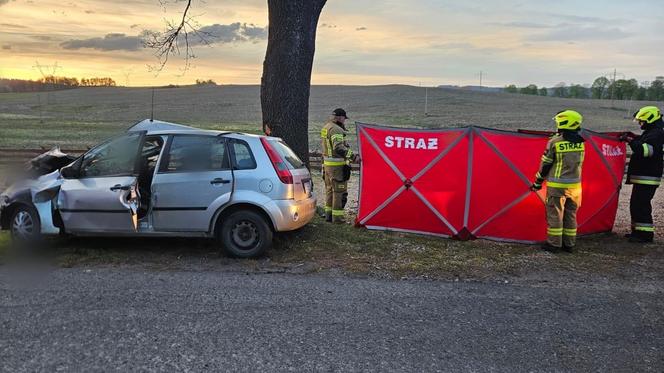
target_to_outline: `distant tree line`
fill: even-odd
[[[621,79],[613,81],[605,77],[598,77],[591,86],[576,84],[572,84],[568,85],[562,82],[551,88],[539,88],[533,84],[520,88],[513,84],[505,87],[504,91],[508,93],[514,93],[534,95],[560,97],[564,98],[597,99],[636,100],[664,101],[664,76],[657,76],[653,82],[644,82],[640,83],[635,79]]]
[[[51,76],[47,76],[37,80],[4,79],[0,79],[0,93],[15,92],[34,92],[67,89],[82,87],[112,87],[116,86],[116,82],[112,78],[108,77],[81,78],[80,80],[74,77]]]
[[[196,79],[195,85],[202,86],[209,85],[216,86],[217,84],[214,80],[210,79],[206,80]]]

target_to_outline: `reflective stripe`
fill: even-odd
[[[649,185],[653,185],[658,186],[661,184],[661,178],[657,177],[646,176],[642,176],[630,175],[629,178],[629,182],[633,184]]]
[[[342,142],[344,140],[344,136],[341,134],[333,134],[330,139],[333,143],[337,141]]]
[[[562,236],[563,234],[563,228],[548,228],[547,230],[547,234],[550,236]]]
[[[585,152],[584,150],[581,154],[579,166],[579,177],[580,177],[582,172],[582,168],[585,158]]]
[[[346,164],[345,160],[332,160],[324,159],[323,164],[326,166],[343,166]]]
[[[570,183],[552,182],[550,181],[546,183],[548,187],[561,188],[565,189],[566,188],[573,189],[582,187],[580,182],[574,183]]]
[[[563,154],[561,153],[556,153],[556,162],[557,160],[556,168],[554,174],[554,178],[558,178],[561,176],[563,163]]]
[[[643,156],[647,158],[653,156],[654,154],[654,148],[650,144],[644,143],[643,145],[642,143],[643,149]]]
[[[579,178],[550,178],[549,181],[552,182],[567,184],[581,183],[581,179]]]
[[[326,144],[326,149],[325,155],[330,156],[332,155],[332,144],[330,140],[327,135],[328,135],[328,129],[324,128],[321,131],[321,138],[324,139],[324,140]]]
[[[550,164],[553,163],[554,160],[553,159],[546,156],[542,156],[541,161],[546,164]]]
[[[347,159],[349,159],[353,157],[353,153],[351,149],[348,149],[348,150],[345,157]]]
[[[635,232],[636,231],[649,232],[655,232],[655,228],[651,226],[650,227],[642,226],[638,226],[638,225],[634,227]]]
[[[563,229],[563,234],[567,236],[576,236],[577,234],[577,229]]]
[[[332,210],[332,215],[335,216],[344,216],[344,210]]]
[[[325,212],[330,212],[332,211],[332,207],[330,206],[325,206],[324,208]]]

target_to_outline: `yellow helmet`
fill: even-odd
[[[576,130],[580,129],[583,118],[581,114],[575,111],[571,110],[565,110],[556,114],[556,115],[553,119],[556,123],[557,129],[562,130]]]
[[[647,106],[642,108],[634,114],[635,121],[641,121],[650,124],[656,121],[662,117],[660,111],[657,107],[653,106]]]

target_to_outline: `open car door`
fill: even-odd
[[[137,226],[137,212],[140,201],[136,176],[137,158],[145,137],[145,131],[127,134],[110,140],[90,150],[70,166],[63,168],[61,172],[64,179],[58,198],[58,206],[67,232],[124,233],[136,232]]]

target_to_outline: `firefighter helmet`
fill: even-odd
[[[553,118],[557,125],[557,129],[562,130],[576,130],[580,129],[583,118],[581,114],[575,111],[571,110],[565,110],[555,114],[557,115]]]
[[[634,114],[634,120],[640,122],[644,122],[650,124],[656,121],[662,117],[660,111],[657,107],[653,106],[647,106],[642,108]]]

